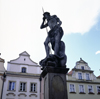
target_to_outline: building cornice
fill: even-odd
[[[33,77],[40,77],[40,74],[35,74],[27,73],[15,72],[6,72],[6,75],[9,76],[13,76],[22,77],[20,76],[26,77],[30,77],[28,78]]]
[[[7,62],[11,64],[21,65],[25,65],[37,67],[41,67],[42,66],[36,65],[32,65],[19,63],[15,63]]]
[[[87,70],[83,69],[85,70],[73,68],[72,70],[77,71],[88,72],[93,73],[95,71],[91,70]]]
[[[100,84],[100,82],[96,82],[88,81],[80,81],[72,80],[68,80],[65,82],[69,82],[78,83],[82,83],[95,84]]]

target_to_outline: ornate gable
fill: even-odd
[[[36,65],[38,64],[30,59],[30,55],[25,51],[21,53],[20,53],[18,58],[10,61],[10,62],[7,63],[19,64],[22,65],[20,64],[24,65],[26,64],[29,65]]]
[[[0,58],[0,62],[4,62],[3,63],[5,62],[4,59]]]
[[[21,56],[31,56],[25,51],[19,54]]]

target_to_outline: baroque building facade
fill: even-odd
[[[6,75],[6,80],[4,84],[3,95],[3,99],[40,99],[40,77],[41,69],[39,65],[30,59],[30,55],[25,51],[21,53],[17,59],[12,60],[9,62],[8,63]]]
[[[76,66],[69,72],[66,78],[67,78],[67,85],[68,95],[68,99],[100,99],[100,77],[96,77],[93,72],[94,72],[88,65],[87,61],[86,63],[81,57],[80,60],[76,62]]]
[[[4,67],[4,63],[5,63],[4,59],[0,58],[0,99],[2,98],[3,88],[4,80],[5,80],[3,76],[4,76],[5,68]]]
[[[30,55],[25,51],[21,53],[17,59],[12,60],[8,62],[7,71],[5,71],[4,64],[4,59],[0,58],[0,96],[1,94],[3,98],[0,98],[1,99],[44,99],[44,79],[40,80],[41,68],[38,64],[30,59]],[[100,76],[96,77],[94,74],[94,72],[89,66],[87,62],[85,62],[81,57],[80,60],[76,62],[76,64],[75,66],[66,76],[67,89],[68,99],[100,99]],[[4,73],[4,71],[6,75],[6,79],[3,80]],[[3,85],[4,82],[4,87]],[[3,92],[3,96],[2,94]]]

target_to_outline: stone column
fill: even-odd
[[[67,92],[66,76],[66,72],[67,73],[69,69],[68,68],[56,67],[52,67],[48,66],[50,67],[45,67],[42,73],[41,72],[41,77],[45,78],[44,79],[44,99],[68,99]]]

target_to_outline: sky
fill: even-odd
[[[60,19],[62,22],[62,26],[64,33],[62,40],[65,42],[66,48],[67,62],[66,64],[68,68],[72,69],[75,65],[76,61],[79,61],[80,59],[81,58],[88,63],[89,67],[93,70],[95,75],[98,76],[100,75],[100,0],[0,0],[0,53],[1,53],[0,57],[4,59],[5,61],[4,67],[7,68],[7,62],[14,59],[18,58],[20,53],[27,51],[29,55],[30,53],[30,58],[37,63],[42,59],[46,57],[45,49],[44,46],[44,42],[47,36],[47,34],[46,29],[40,29],[40,26],[42,22],[43,15],[42,6],[44,10],[45,11],[50,12],[51,15],[57,15]]]

